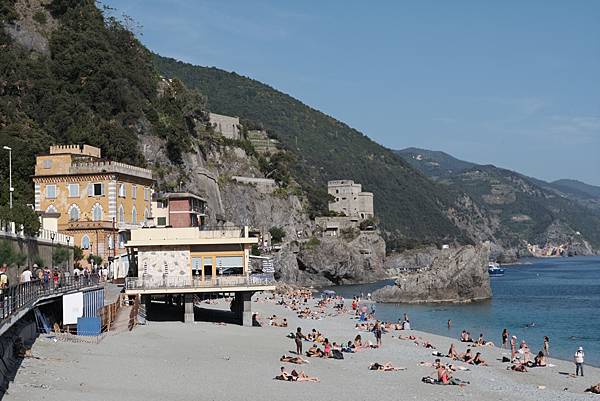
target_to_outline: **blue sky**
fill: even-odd
[[[398,1],[316,1],[106,0],[102,2],[116,8],[116,15],[126,13],[140,24],[141,41],[153,51],[197,65],[214,66],[260,80],[358,129],[385,146],[397,149],[412,146],[445,151],[462,159],[505,167],[543,179],[576,178],[600,186],[600,3],[596,1]]]

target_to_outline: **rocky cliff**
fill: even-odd
[[[424,303],[433,302],[468,302],[486,299],[491,297],[491,288],[487,270],[490,251],[489,242],[481,245],[455,248],[440,251],[433,261],[430,267],[416,273],[401,273],[394,286],[387,286],[376,291],[373,296],[376,301],[382,302]]]
[[[356,237],[350,240],[334,237],[312,238],[307,241],[289,243],[276,257],[276,278],[286,282],[293,282],[305,285],[335,285],[370,282],[388,278],[389,274],[384,267],[385,257],[385,243],[378,232],[365,232],[358,233]]]

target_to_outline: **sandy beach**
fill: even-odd
[[[455,377],[471,382],[466,387],[425,384],[420,381],[423,376],[435,376],[434,368],[419,366],[420,361],[433,362],[432,350],[418,346],[409,340],[398,340],[398,334],[412,334],[430,341],[444,355],[453,342],[462,353],[467,347],[454,339],[417,331],[393,331],[383,335],[383,347],[344,355],[344,360],[311,358],[308,365],[283,364],[278,360],[282,354],[290,355],[295,348],[293,340],[285,337],[299,325],[305,333],[315,328],[332,341],[343,342],[353,339],[358,332],[354,327],[356,321],[348,314],[333,316],[321,320],[299,319],[293,311],[269,302],[253,302],[253,309],[263,317],[274,314],[281,318],[286,317],[290,324],[288,328],[268,327],[246,327],[200,322],[188,324],[177,322],[150,322],[131,331],[110,335],[98,344],[70,343],[39,338],[33,346],[33,355],[39,359],[25,359],[4,399],[22,401],[51,400],[252,400],[256,399],[315,400],[485,400],[590,400],[600,396],[582,392],[586,388],[600,380],[600,370],[586,365],[585,378],[569,376],[575,371],[572,363],[553,359],[549,361],[555,367],[531,368],[526,374],[507,370],[508,364],[498,361],[506,350],[490,347],[478,348],[491,366],[466,366],[471,370],[455,373]],[[289,371],[296,368],[321,379],[321,383],[273,381],[282,365]],[[389,362],[407,370],[394,372],[369,371],[370,362]],[[361,332],[363,338],[374,341],[372,333]],[[419,316],[411,316],[412,325],[418,327]],[[226,308],[225,300],[210,308]],[[311,345],[305,341],[304,351]]]

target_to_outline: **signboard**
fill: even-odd
[[[76,324],[79,318],[83,316],[83,292],[77,292],[77,293],[65,295],[62,296],[63,310],[63,324]]]

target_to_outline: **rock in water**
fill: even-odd
[[[490,244],[487,242],[476,246],[466,246],[444,250],[434,259],[430,267],[425,269],[418,273],[403,273],[396,281],[396,285],[385,287],[374,292],[373,297],[376,301],[381,302],[423,303],[432,302],[469,302],[491,298],[490,278],[487,270],[490,251]]]

